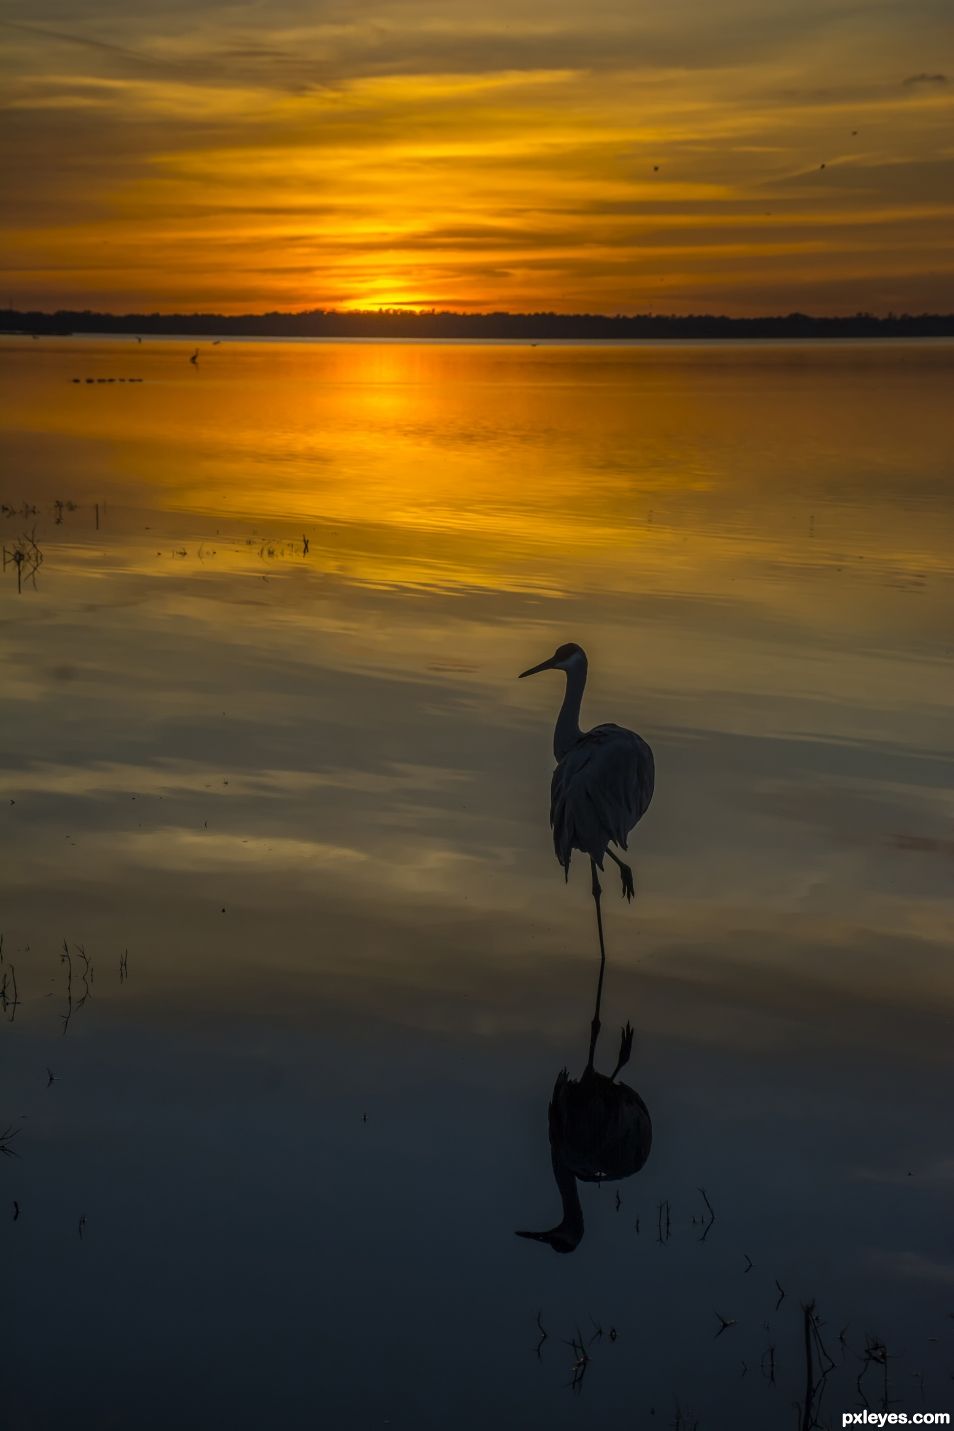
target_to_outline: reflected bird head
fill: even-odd
[[[586,655],[582,648],[574,643],[567,643],[558,647],[553,656],[540,664],[520,673],[519,678],[523,678],[545,670],[558,669],[566,672],[586,665]]]
[[[578,1233],[562,1225],[546,1231],[531,1231],[517,1230],[515,1235],[525,1238],[546,1243],[557,1253],[569,1253],[575,1250],[582,1238],[582,1227]]]

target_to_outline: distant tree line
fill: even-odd
[[[90,311],[27,312],[0,308],[0,331],[43,335],[77,333],[286,337],[524,340],[701,339],[796,339],[954,336],[954,314],[891,314],[879,316],[863,312],[845,316],[819,317],[800,313],[747,318],[712,315],[623,315],[501,312],[469,313],[391,309],[345,312],[326,310],[234,315],[137,313],[120,315]]]

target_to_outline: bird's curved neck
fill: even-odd
[[[556,722],[553,745],[555,758],[560,761],[581,736],[579,721],[581,705],[587,677],[587,665],[584,659],[575,663],[566,670],[566,685],[563,703]]]
[[[582,1206],[579,1195],[577,1180],[571,1169],[554,1156],[552,1160],[552,1169],[562,1202],[563,1215],[559,1230],[565,1236],[573,1239],[576,1244],[583,1238],[584,1224]]]

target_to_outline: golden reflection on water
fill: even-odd
[[[15,396],[5,416],[6,502],[33,501],[47,558],[37,590],[4,607],[5,641],[15,671],[5,699],[21,734],[35,721],[60,757],[35,749],[18,789],[103,808],[127,789],[179,804],[182,823],[151,820],[85,836],[84,880],[114,863],[165,878],[195,870],[248,871],[247,898],[274,899],[275,881],[359,902],[366,860],[390,895],[431,911],[466,899],[492,916],[563,898],[588,935],[579,889],[565,895],[548,860],[545,820],[549,730],[559,697],[556,681],[526,693],[511,676],[568,637],[591,649],[590,716],[632,723],[652,739],[662,766],[658,800],[637,841],[645,896],[635,922],[660,951],[702,938],[714,919],[729,943],[754,922],[787,947],[789,918],[815,920],[782,963],[809,968],[806,943],[859,944],[871,920],[911,937],[937,939],[945,916],[945,860],[932,852],[950,808],[935,787],[946,765],[953,532],[946,398],[954,356],[952,344],[510,346],[200,342],[198,367],[188,364],[191,342],[6,339],[0,368]],[[240,735],[227,737],[232,801],[244,800],[238,827],[210,833],[198,818],[204,762],[221,763],[221,709]],[[404,784],[397,772],[434,764],[448,776]],[[86,383],[88,377],[142,377],[142,383]],[[159,795],[164,761],[181,771]],[[76,502],[57,526],[50,503]],[[632,952],[633,927],[616,932]]]

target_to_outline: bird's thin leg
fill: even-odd
[[[632,869],[607,847],[606,853],[618,866],[621,874],[622,892],[628,901],[632,901],[635,896],[635,883]]]
[[[596,862],[591,857],[592,885],[592,892],[596,907],[596,914],[600,948],[601,961],[605,961],[605,948],[601,912],[601,897],[602,889],[599,881]]]

